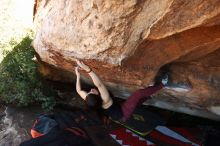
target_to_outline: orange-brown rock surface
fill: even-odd
[[[168,65],[170,69],[170,82],[176,85],[184,84],[191,88],[186,91],[166,89],[161,90],[149,103],[156,106],[195,115],[216,119],[220,119],[220,78],[220,1],[218,0],[146,0],[113,0],[109,1],[99,0],[58,0],[54,1],[42,0],[37,2],[37,10],[35,16],[35,22],[37,29],[37,33],[33,45],[42,60],[62,70],[73,72],[74,62],[74,58],[83,59],[102,79],[113,93],[118,96],[125,98],[134,90],[145,87],[152,83],[160,68]],[[53,77],[53,73],[44,68],[42,72]],[[84,80],[88,80],[88,76],[84,74]],[[65,77],[65,73],[63,72],[63,81]]]

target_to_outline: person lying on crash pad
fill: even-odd
[[[76,90],[83,100],[85,100],[87,106],[92,109],[99,110],[104,110],[105,113],[111,118],[118,121],[125,122],[129,119],[137,106],[141,104],[149,98],[149,96],[155,93],[160,90],[167,84],[168,80],[168,76],[165,76],[165,78],[161,80],[161,82],[155,84],[155,85],[147,87],[143,89],[140,89],[136,91],[128,97],[126,101],[121,104],[114,102],[108,91],[106,87],[96,73],[87,65],[82,62],[83,61],[76,60],[77,65],[78,65],[75,69],[76,77],[77,75],[76,84]],[[92,80],[94,84],[98,89],[93,88],[88,92],[82,90],[81,86],[79,68],[85,71],[88,73]]]

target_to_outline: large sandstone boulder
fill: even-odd
[[[36,9],[35,20],[37,31],[33,44],[42,61],[62,70],[73,72],[75,63],[73,58],[83,59],[102,79],[113,93],[117,96],[125,98],[136,89],[145,87],[152,83],[154,78],[158,73],[161,67],[168,65],[170,69],[170,82],[176,85],[184,85],[189,88],[186,90],[178,90],[164,89],[153,97],[155,99],[147,103],[160,107],[195,115],[216,119],[220,119],[220,78],[220,0],[145,0],[141,1],[135,0],[113,0],[109,1],[99,0],[58,0],[54,1],[44,0],[38,0]],[[46,75],[54,76],[53,71],[44,68],[42,72]],[[87,75],[84,73],[84,80],[90,82]],[[63,80],[69,80],[69,75],[64,79],[65,75],[62,75]]]

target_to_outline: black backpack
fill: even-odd
[[[31,139],[20,144],[20,146],[94,146],[94,145],[83,129],[84,123],[88,124],[89,123],[86,116],[84,114],[77,112],[79,113],[70,113],[72,114],[66,113],[59,113],[47,115],[43,115],[37,118],[35,121],[31,130],[32,139]]]

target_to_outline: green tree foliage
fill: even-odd
[[[25,37],[22,41],[13,48],[11,52],[7,52],[5,57],[0,65],[0,99],[7,103],[11,103],[16,104],[22,106],[26,106],[30,104],[38,102],[42,105],[43,109],[47,110],[51,110],[55,104],[55,100],[53,94],[52,88],[46,84],[40,76],[37,71],[37,64],[33,60],[35,53],[34,49],[31,45],[32,39],[29,37]]]

